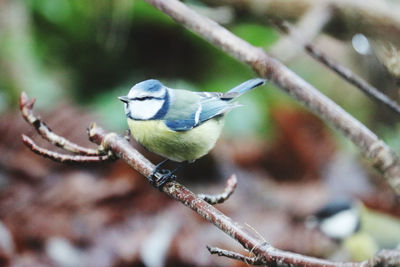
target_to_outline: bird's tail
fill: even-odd
[[[256,78],[255,78],[244,82],[228,91],[229,92],[224,93],[221,99],[228,100],[230,100],[237,97],[254,88],[263,85],[266,81],[266,79]]]

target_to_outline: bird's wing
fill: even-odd
[[[200,124],[208,120],[225,113],[236,107],[240,106],[238,103],[225,101],[220,99],[221,98],[217,98],[211,97],[213,98],[202,98],[200,102],[201,104],[201,110],[199,113],[199,122]]]
[[[169,113],[165,116],[164,121],[168,128],[175,131],[186,131],[200,125],[208,120],[221,115],[240,105],[239,104],[230,102],[230,101],[248,91],[265,83],[266,79],[255,78],[244,82],[225,93],[215,92],[193,92],[181,90],[174,90],[176,98],[171,105]]]
[[[222,100],[218,97],[216,97],[218,93],[195,93],[191,92],[191,96],[187,96],[187,98],[182,100],[184,104],[181,108],[181,104],[179,100],[175,101],[174,106],[170,108],[171,112],[164,117],[164,122],[169,129],[176,131],[186,131],[198,126],[210,119],[223,114],[236,107],[239,106],[237,103],[231,103],[227,101]]]
[[[197,95],[201,97],[201,99],[205,99],[216,98],[220,99],[224,94],[225,93],[219,92],[193,92]]]
[[[196,118],[196,112],[200,105],[200,101],[201,97],[193,92],[184,90],[174,90],[170,92],[172,94],[170,106],[168,111],[163,120],[166,126],[170,129],[174,131],[186,131],[191,129],[195,127],[197,123]]]
[[[266,82],[266,79],[256,78],[254,78],[246,81],[231,89],[227,92],[222,93],[220,92],[201,92],[195,93],[202,97],[209,98],[213,97],[214,98],[218,98],[222,100],[229,101],[245,93],[250,90],[262,85]]]
[[[195,127],[196,125],[195,120],[191,118],[189,119],[180,119],[164,120],[165,125],[171,130],[176,131],[187,131]]]

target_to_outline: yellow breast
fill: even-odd
[[[182,131],[178,132],[170,130],[163,122],[158,120],[140,121],[128,119],[128,123],[132,136],[142,145],[149,150],[164,157],[178,162],[187,161],[191,162],[207,154],[214,146],[221,132],[223,125],[223,117],[219,117],[210,120],[188,131]]]

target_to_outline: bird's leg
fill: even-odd
[[[152,177],[155,173],[160,172],[164,172],[165,169],[161,169],[164,164],[170,160],[168,159],[164,159],[164,160],[157,164],[154,169],[152,174],[151,175]]]
[[[161,190],[166,183],[172,180],[176,179],[176,177],[175,173],[181,168],[188,163],[186,162],[180,163],[176,168],[171,171],[172,170],[165,169],[161,169],[164,164],[169,160],[167,159],[164,160],[158,164],[156,166],[149,178],[151,184],[160,190]]]
[[[123,136],[125,140],[128,140],[126,141],[130,142],[131,133],[130,129],[127,129],[125,132],[124,136]]]

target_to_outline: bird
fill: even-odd
[[[240,106],[237,102],[231,101],[254,88],[263,85],[267,80],[259,78],[253,78],[242,83],[227,92],[198,92],[181,89],[169,88],[156,79],[150,79],[137,83],[132,87],[127,95],[118,97],[124,104],[124,109],[131,135],[140,144],[146,149],[165,158],[161,163],[157,164],[149,178],[151,183],[160,188],[171,179],[175,178],[174,174],[178,168],[172,171],[166,170],[161,168],[168,160],[181,163],[191,163],[205,155],[213,148],[220,135],[224,122],[224,115],[231,110]]]
[[[363,205],[361,201],[343,199],[339,198],[329,202],[307,219],[308,226],[316,227],[324,234],[336,242],[341,250],[345,252],[351,260],[362,261],[371,258],[381,248],[392,249],[400,246],[400,222],[398,219],[388,215],[368,208]]]
[[[322,207],[317,211],[310,217],[310,222],[315,222],[322,233],[336,241],[340,241],[352,235],[360,230],[360,218],[359,213],[355,205],[351,201],[342,199],[335,199]]]

